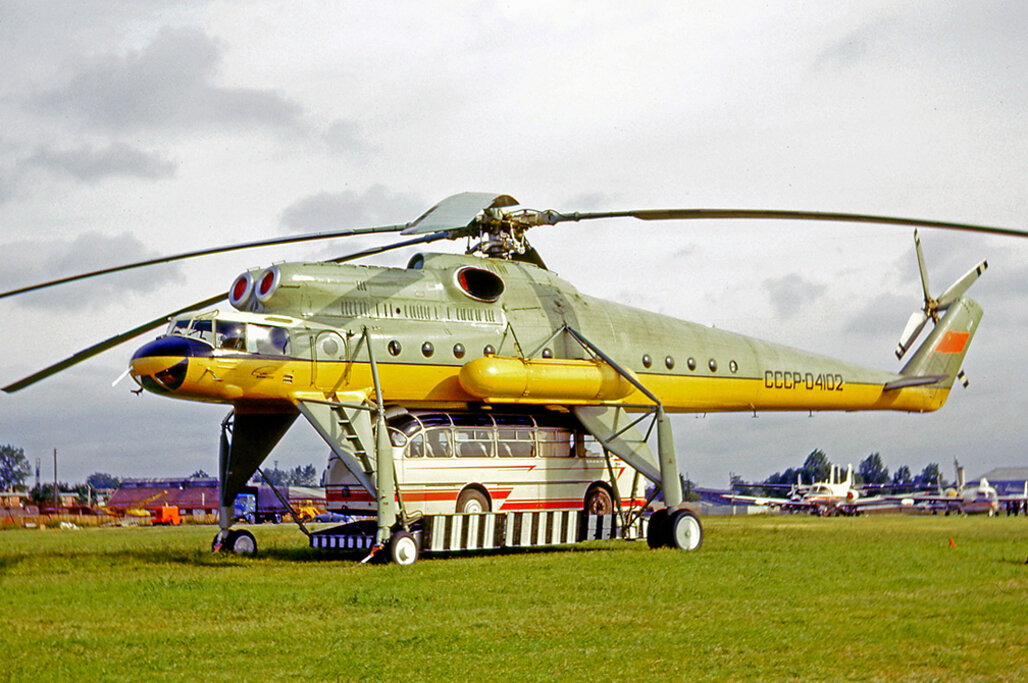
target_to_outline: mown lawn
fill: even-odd
[[[705,544],[699,552],[650,551],[644,543],[596,542],[570,550],[422,560],[412,567],[363,565],[314,552],[295,528],[267,525],[253,528],[261,550],[255,559],[210,555],[214,527],[7,531],[0,533],[0,605],[6,624],[0,677],[10,680],[170,679],[329,680],[934,680],[1024,680],[1028,666],[1028,518],[891,517],[821,519],[802,516],[763,516],[746,518],[705,518]]]

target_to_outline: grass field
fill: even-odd
[[[254,559],[210,555],[214,527],[8,531],[0,533],[0,603],[6,624],[0,672],[5,680],[209,679],[214,680],[759,680],[1024,680],[1028,675],[1028,527],[1026,518],[892,517],[823,519],[801,516],[762,516],[747,518],[704,518],[706,538],[700,551],[649,550],[645,543],[601,542],[569,550],[423,560],[411,567],[360,565],[310,551],[300,532],[283,525],[254,528],[262,552]]]

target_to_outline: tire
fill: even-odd
[[[411,534],[405,531],[399,531],[391,535],[389,543],[389,555],[392,562],[400,566],[409,566],[415,563],[419,556],[419,546],[415,537]]]
[[[257,550],[257,546],[255,538],[249,531],[243,530],[231,530],[224,546],[236,555],[254,555]]]
[[[477,489],[467,488],[462,491],[457,500],[456,509],[456,513],[473,514],[487,513],[491,511],[491,507],[487,496]]]
[[[647,543],[651,549],[655,549],[667,546],[669,521],[668,516],[668,510],[665,508],[653,512],[649,518],[647,529]]]
[[[696,550],[702,545],[703,535],[701,522],[691,510],[683,509],[677,511],[671,518],[667,537],[670,546],[682,550]]]
[[[610,493],[604,486],[598,485],[590,489],[585,498],[584,507],[586,514],[603,515],[612,514],[614,511],[614,504]]]

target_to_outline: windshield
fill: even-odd
[[[169,327],[168,334],[172,336],[183,336],[201,340],[217,349],[231,350],[262,355],[287,355],[289,351],[289,332],[284,328],[274,326],[213,319],[194,318],[173,320]]]

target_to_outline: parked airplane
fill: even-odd
[[[841,468],[833,463],[827,480],[804,487],[799,481],[792,489],[788,497],[781,498],[738,495],[728,496],[731,501],[740,501],[790,511],[803,511],[824,516],[839,514],[854,515],[872,506],[894,504],[895,502],[883,497],[865,497],[862,491],[854,485],[852,466],[848,464],[845,479],[841,474]]]
[[[983,476],[977,484],[966,484],[964,470],[955,459],[956,481],[954,487],[934,493],[922,493],[904,496],[889,496],[895,500],[900,500],[902,506],[909,508],[920,508],[935,513],[942,512],[947,515],[953,513],[966,514],[987,514],[994,517],[998,510],[1000,500],[996,490]]]

